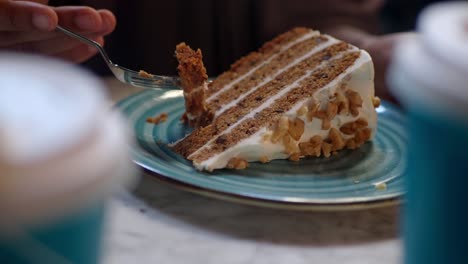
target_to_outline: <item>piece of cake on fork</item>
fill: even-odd
[[[251,53],[235,62],[230,69],[209,83],[203,65],[201,51],[194,51],[184,44],[179,44],[176,49],[176,56],[179,62],[179,74],[182,80],[186,105],[185,119],[194,130],[190,134],[171,145],[175,151],[193,162],[197,169],[210,171],[223,168],[243,169],[248,166],[248,162],[258,161],[265,163],[275,159],[289,159],[295,161],[308,156],[318,157],[322,156],[327,157],[345,148],[354,149],[371,140],[376,130],[377,116],[375,109],[380,102],[374,95],[374,72],[372,60],[367,52],[342,41],[307,28],[295,28],[266,43],[257,51]]]

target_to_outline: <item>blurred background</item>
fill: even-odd
[[[117,30],[106,38],[106,49],[115,63],[134,69],[142,69],[157,74],[176,75],[176,62],[173,55],[176,44],[183,41],[193,48],[199,48],[203,51],[205,65],[210,76],[214,76],[228,69],[235,60],[249,52],[257,49],[261,44],[275,36],[295,26],[307,26],[325,32],[336,24],[348,24],[374,34],[380,34],[404,31],[413,29],[417,15],[422,8],[436,1],[432,0],[416,0],[412,1],[398,0],[228,0],[172,0],[168,1],[148,0],[131,1],[117,0],[58,0],[50,1],[51,5],[86,5],[98,8],[104,8],[113,11],[117,18]],[[100,75],[109,75],[107,68],[99,57],[95,57],[84,64]]]

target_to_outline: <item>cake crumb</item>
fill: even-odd
[[[380,182],[375,184],[374,185],[377,190],[386,190],[387,188],[387,184],[384,182]]]
[[[140,77],[149,78],[153,78],[154,76],[154,75],[147,72],[143,70],[140,70],[138,73],[138,74]]]
[[[163,122],[167,121],[168,115],[166,112],[164,112],[154,117],[148,117],[146,120],[147,123],[151,123],[156,125]]]

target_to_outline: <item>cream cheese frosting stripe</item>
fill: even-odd
[[[237,126],[247,119],[254,117],[255,113],[259,112],[268,107],[278,99],[293,89],[299,87],[300,82],[311,76],[314,72],[323,68],[328,64],[328,61],[324,61],[317,65],[314,69],[308,70],[306,74],[293,82],[293,83],[286,86],[276,94],[272,96],[266,101],[248,114],[244,116],[235,123],[227,128],[226,130],[219,134],[220,135],[227,134]],[[213,137],[204,145],[188,156],[189,160],[190,159],[199,152],[213,143],[217,137]],[[330,59],[339,59],[348,53],[355,52],[355,50],[347,50],[339,53]],[[340,76],[336,78],[341,78],[343,75],[338,75]]]
[[[274,96],[270,98],[263,104],[253,111],[239,120],[233,125],[220,134],[221,135],[229,133],[233,128],[249,118],[253,118],[256,112],[263,110],[285,94],[295,88],[299,87],[299,83],[303,80],[309,77],[316,71],[326,66],[327,62],[322,62],[322,63],[297,80],[293,83],[287,86]],[[361,53],[360,56],[354,63],[351,67],[349,67],[328,84],[316,91],[325,90],[337,85],[343,78],[355,69],[359,67],[370,60],[365,56]],[[217,160],[225,152],[221,152],[212,156],[208,159],[201,162],[198,166],[201,168],[206,169],[212,162]],[[333,59],[339,59],[348,54],[356,51],[358,49],[352,49],[341,52],[333,57]],[[196,153],[209,146],[215,140],[214,138],[189,156],[189,159],[192,155],[196,155]],[[251,140],[251,138],[246,138],[228,149],[233,148],[245,141]],[[297,110],[298,109],[297,105],[302,106],[305,101],[300,101],[292,108]],[[259,141],[261,138],[261,130],[256,133],[253,136],[258,138]],[[291,110],[286,113],[291,113]]]
[[[246,73],[233,80],[218,91],[214,93],[206,99],[206,103],[211,101],[219,95],[224,92],[228,90],[243,79],[255,72],[258,69],[266,64],[267,64],[282,53],[286,51],[290,48],[296,44],[306,40],[313,37],[318,36],[320,35],[318,31],[310,31],[310,32],[302,36],[295,40],[290,42],[280,49],[280,52],[277,53],[271,56],[266,60],[258,65],[254,67]]]
[[[341,42],[336,39],[329,37],[329,41],[320,44],[313,48],[305,54],[297,58],[291,63],[274,74],[265,78],[262,82],[257,85],[253,87],[248,91],[240,95],[239,97],[225,105],[221,108],[215,113],[215,118],[228,109],[236,105],[236,104],[258,88],[264,85],[273,80],[278,76],[283,73],[295,66],[314,54],[323,50],[335,44]]]

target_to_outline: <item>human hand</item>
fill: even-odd
[[[373,35],[354,27],[346,26],[339,26],[328,30],[327,33],[331,34],[356,46],[367,51],[371,55],[375,70],[375,85],[376,95],[384,99],[395,102],[396,100],[391,93],[387,86],[386,75],[387,70],[392,58],[394,49],[398,41],[415,33],[411,33],[407,32],[403,33],[398,33],[383,35]]]
[[[361,48],[369,52],[373,60],[375,71],[375,84],[376,94],[381,97],[388,100],[396,102],[397,101],[390,91],[387,84],[387,72],[393,56],[394,49],[397,43],[402,39],[410,36],[417,33],[404,32],[406,33],[396,33],[379,36],[368,36],[362,44]]]
[[[5,50],[43,54],[61,58],[78,63],[85,61],[98,52],[93,48],[61,33],[55,31],[57,24],[69,29],[77,32],[94,40],[103,45],[104,43],[104,36],[112,32],[116,25],[116,20],[114,15],[108,10],[96,10],[90,7],[80,6],[53,7],[47,6],[49,0],[34,0],[24,1],[0,0],[0,50]]]

